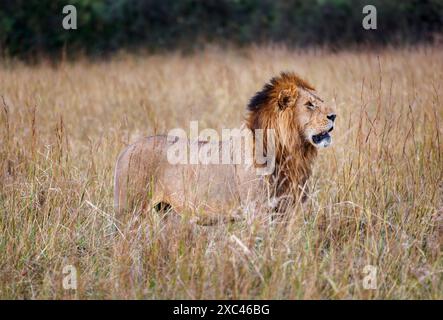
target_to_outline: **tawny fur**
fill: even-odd
[[[228,220],[242,208],[250,206],[251,202],[272,198],[278,200],[273,206],[286,208],[306,192],[305,187],[307,180],[311,174],[312,166],[317,154],[317,146],[312,139],[313,135],[332,130],[333,122],[326,117],[335,111],[328,106],[317,96],[313,87],[293,73],[283,73],[278,77],[274,78],[259,91],[250,101],[243,130],[273,129],[275,133],[276,167],[272,174],[267,176],[256,176],[256,165],[234,164],[208,165],[170,164],[166,158],[167,150],[175,143],[190,143],[186,141],[170,141],[167,136],[157,136],[145,138],[126,148],[119,157],[116,165],[114,198],[117,211],[120,215],[127,210],[132,210],[137,203],[139,208],[149,207],[159,203],[167,203],[178,213],[190,212],[198,217],[202,223],[207,218],[224,217]],[[231,143],[225,140],[219,146],[220,150],[223,143]]]

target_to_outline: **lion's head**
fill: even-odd
[[[317,94],[313,86],[293,73],[283,73],[279,76],[274,78],[252,97],[248,106],[249,116],[248,114],[247,124],[250,129],[275,129],[282,146],[290,151],[291,148],[298,148],[307,144],[317,148],[328,147],[331,143],[331,138],[330,133],[334,127],[334,122],[336,117],[335,110],[324,102]]]
[[[317,148],[328,147],[331,143],[330,133],[333,129],[336,116],[333,108],[329,106],[317,95],[314,87],[293,73],[283,73],[279,76],[274,78],[252,97],[248,106],[248,115],[246,121],[247,127],[255,133],[255,129],[273,130],[275,137],[275,152],[276,168],[272,176],[277,187],[276,194],[281,195],[291,193],[297,193],[301,190],[305,190],[305,184],[311,173],[312,165],[317,153]],[[264,142],[266,149],[266,140]]]

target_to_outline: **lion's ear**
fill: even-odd
[[[299,93],[295,90],[285,89],[279,93],[278,100],[278,105],[281,110],[283,110],[287,108],[287,107],[291,107],[295,105],[298,94]]]

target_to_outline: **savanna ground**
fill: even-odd
[[[443,298],[443,72],[443,48],[435,47],[330,53],[322,50],[302,51],[266,47],[238,50],[210,49],[188,56],[173,53],[161,55],[119,55],[107,61],[89,61],[85,59],[53,65],[45,62],[32,66],[10,61],[0,62],[0,131],[0,298],[52,299],[131,298],[240,299],[244,298],[287,299],[312,298],[439,299]],[[312,82],[324,98],[337,106],[338,114],[333,146],[320,152],[310,183],[312,193],[305,207],[291,210],[289,222],[283,225],[260,219],[215,227],[200,227],[184,222],[164,222],[154,213],[135,213],[123,223],[113,220],[113,167],[119,151],[139,136],[165,132],[176,127],[189,128],[189,120],[199,120],[200,127],[231,128],[240,125],[249,98],[271,77],[284,70],[295,71]],[[78,271],[77,291],[63,289],[63,267],[74,264]],[[364,268],[367,264],[377,267],[377,290],[363,289]]]

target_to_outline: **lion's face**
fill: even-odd
[[[328,105],[312,90],[302,88],[298,88],[293,90],[285,90],[280,94],[279,101],[283,102],[279,104],[285,106],[281,112],[283,113],[281,118],[288,126],[288,120],[296,122],[290,126],[293,128],[297,128],[298,134],[304,139],[314,146],[318,148],[328,147],[332,141],[330,133],[333,129],[336,116],[335,109]]]

